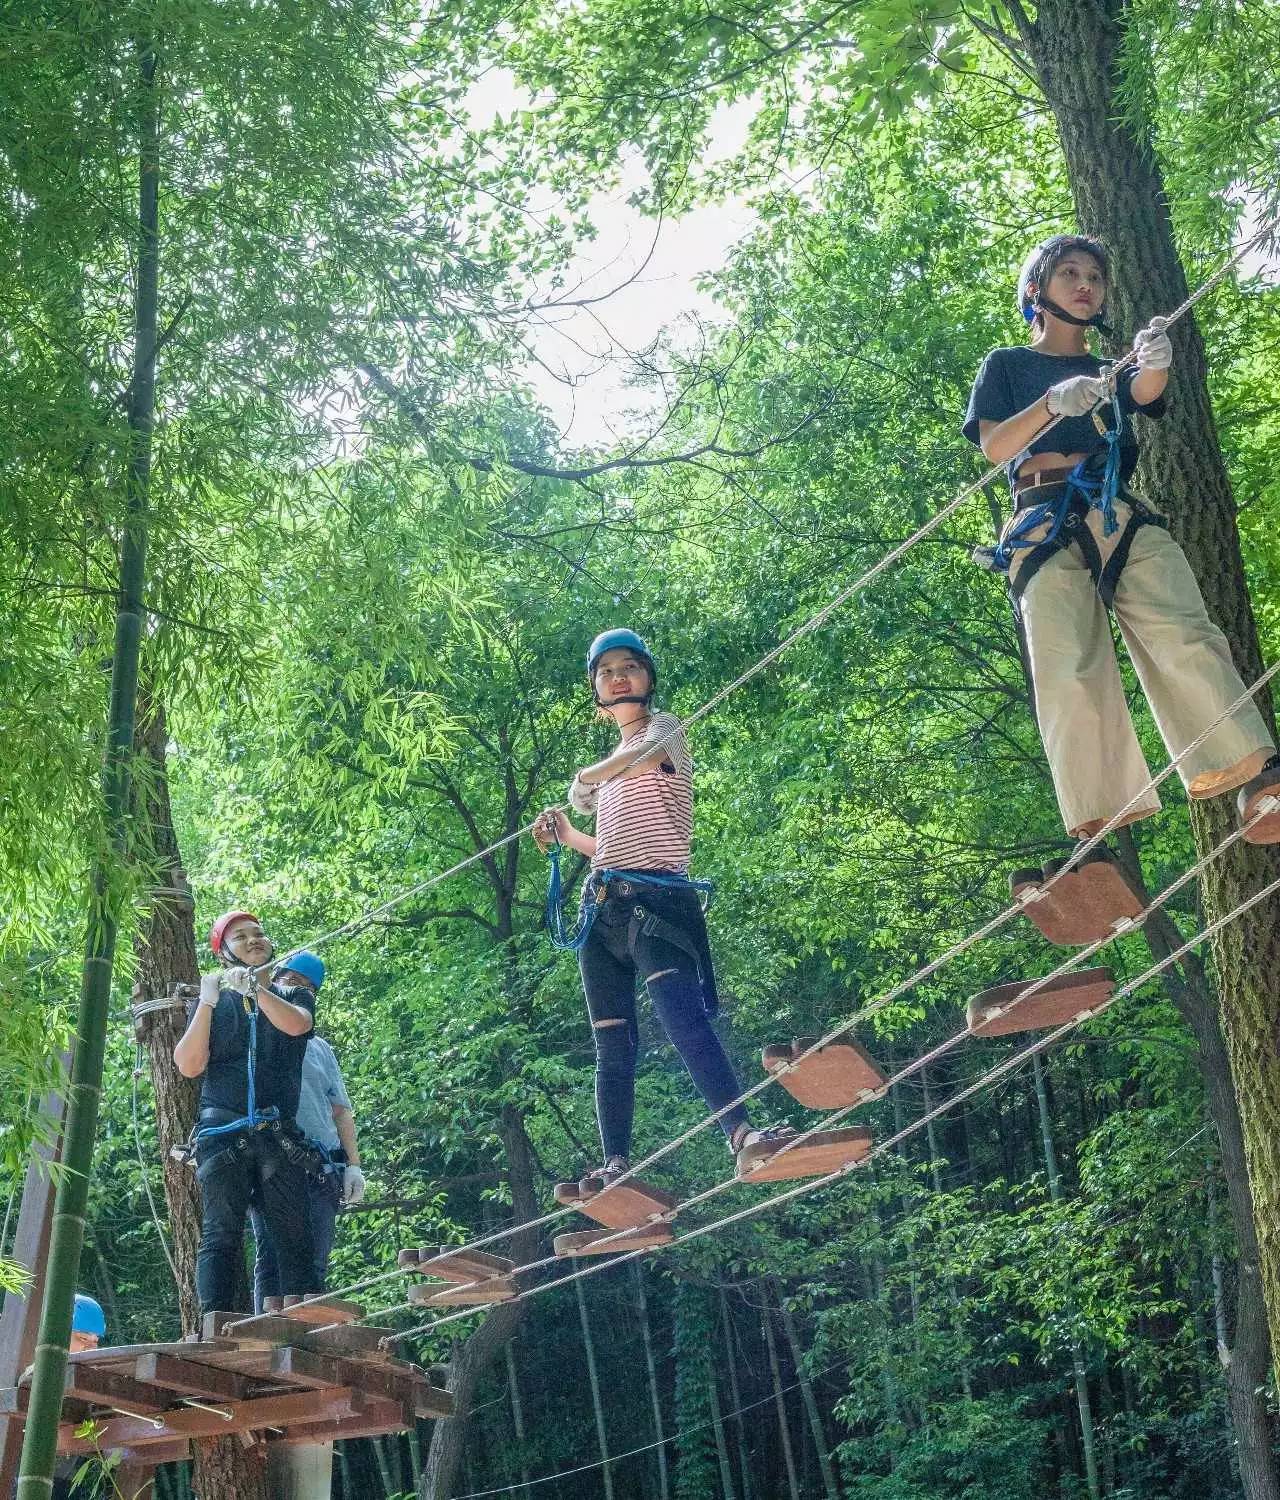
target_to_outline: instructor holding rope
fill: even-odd
[[[233,1310],[237,1271],[242,1262],[246,1215],[252,1205],[262,1212],[278,1261],[282,1295],[295,1298],[319,1290],[307,1196],[307,1147],[296,1126],[304,1056],[314,1019],[315,992],[305,984],[288,987],[263,981],[263,972],[275,952],[256,915],[236,910],[220,916],[210,931],[210,947],[224,968],[202,977],[199,998],[184,1034],[174,1049],[174,1061],[184,1077],[202,1079],[195,1147],[202,1202],[202,1234],[197,1263],[197,1289],[202,1312]]]

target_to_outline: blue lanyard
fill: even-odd
[[[256,1105],[256,1074],[258,1025],[259,1009],[257,1003],[244,995],[243,1001],[249,1013],[249,1041],[247,1065],[247,1114],[239,1119],[223,1125],[204,1127],[196,1132],[196,1142],[258,1128],[279,1119],[279,1108],[273,1105],[262,1111],[258,1111]]]
[[[577,919],[570,927],[565,920],[561,866],[562,845],[558,841],[549,849],[550,871],[546,911],[547,926],[553,946],[562,951],[578,952],[586,945],[597,914],[603,890],[612,879],[623,879],[633,883],[668,889],[690,889],[705,894],[709,902],[714,893],[714,883],[704,879],[692,879],[686,875],[603,868],[591,872]]]

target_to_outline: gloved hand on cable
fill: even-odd
[[[211,1008],[216,1007],[219,1001],[223,976],[219,971],[202,975],[200,983],[199,1000],[199,1005]]]
[[[366,1179],[359,1165],[347,1164],[343,1170],[343,1177],[341,1203],[346,1206],[355,1206],[363,1200],[366,1190]]]
[[[1098,377],[1080,375],[1068,378],[1050,387],[1045,396],[1046,406],[1051,415],[1071,418],[1087,415],[1106,395],[1104,381]]]
[[[234,966],[226,970],[223,977],[227,985],[241,995],[256,998],[258,986],[257,981],[257,971],[248,966]]]
[[[1151,320],[1150,324],[1135,335],[1133,350],[1139,370],[1166,370],[1170,367],[1173,356],[1172,343],[1166,331],[1168,321],[1160,316]]]

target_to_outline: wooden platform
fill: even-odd
[[[875,1096],[886,1080],[871,1057],[848,1033],[816,1051],[792,1068],[787,1066],[814,1045],[818,1038],[799,1038],[789,1043],[773,1043],[762,1051],[762,1062],[765,1070],[778,1076],[778,1081],[803,1106],[817,1110],[830,1110],[847,1107]]]
[[[353,1304],[320,1303],[246,1321],[241,1314],[210,1313],[202,1341],[94,1349],[69,1356],[58,1444],[60,1456],[88,1455],[96,1445],[74,1435],[79,1424],[93,1417],[103,1452],[121,1451],[130,1464],[146,1466],[189,1456],[191,1439],[243,1433],[247,1442],[296,1443],[385,1434],[407,1429],[420,1417],[439,1418],[452,1415],[452,1396],[434,1386],[419,1367],[389,1357],[377,1344],[389,1330],[370,1329],[349,1320],[330,1330],[314,1322],[318,1309],[327,1308],[330,1323],[336,1306],[357,1318],[361,1310]],[[0,1418],[22,1422],[28,1405],[30,1370],[16,1386],[0,1392]]]
[[[870,1130],[860,1127],[816,1131],[800,1145],[787,1150],[779,1149],[756,1166],[738,1173],[739,1180],[752,1183],[801,1179],[805,1177],[825,1175],[867,1155],[873,1142]]]
[[[555,1236],[553,1246],[555,1255],[562,1257],[598,1254],[607,1254],[659,1247],[673,1243],[674,1235],[669,1225],[664,1223],[625,1230],[600,1230],[566,1233]]]
[[[399,1267],[452,1285],[442,1288],[430,1284],[408,1288],[408,1300],[418,1305],[439,1306],[478,1306],[512,1300],[519,1294],[514,1277],[515,1263],[510,1259],[463,1247],[424,1247],[401,1251],[398,1260]]]
[[[1025,901],[1024,913],[1049,941],[1059,946],[1080,946],[1099,941],[1113,934],[1117,923],[1138,917],[1144,908],[1141,899],[1128,884],[1115,858],[1100,844],[1044,894],[1027,901],[1025,893],[1039,891],[1067,865],[1067,859],[1049,861],[1041,868],[1019,869],[1010,878],[1012,896]]]
[[[1241,822],[1245,823],[1263,808],[1266,799],[1271,799],[1271,806],[1261,819],[1244,834],[1244,842],[1261,845],[1280,843],[1280,771],[1261,772],[1246,784],[1239,796]]]
[[[648,1224],[654,1215],[665,1213],[677,1205],[677,1198],[666,1191],[637,1179],[630,1179],[597,1193],[585,1188],[586,1179],[581,1183],[561,1183],[556,1185],[554,1195],[557,1203],[573,1207],[609,1229],[635,1228]]]
[[[1115,987],[1115,976],[1110,968],[1098,967],[1060,976],[1024,1000],[1020,999],[1037,981],[1016,981],[985,990],[969,1001],[966,1023],[971,1034],[991,1037],[1035,1030],[1052,1029],[1066,1022],[1085,1018],[1110,999]]]

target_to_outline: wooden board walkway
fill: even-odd
[[[362,1308],[333,1300],[253,1318],[231,1313],[209,1313],[200,1341],[101,1348],[69,1356],[57,1450],[64,1456],[92,1454],[96,1443],[75,1436],[78,1425],[91,1418],[98,1426],[96,1445],[134,1465],[150,1465],[190,1456],[190,1440],[244,1433],[246,1440],[290,1445],[393,1433],[412,1426],[417,1419],[452,1416],[452,1395],[432,1385],[425,1371],[410,1363],[390,1358],[379,1342],[390,1330],[359,1325]],[[0,1419],[21,1423],[26,1414],[30,1379],[28,1370],[16,1386],[0,1391]]]

